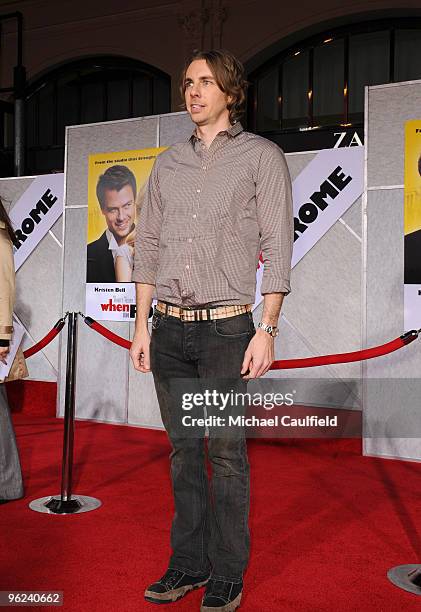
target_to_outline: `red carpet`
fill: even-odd
[[[421,466],[416,463],[381,460],[360,457],[359,441],[292,441],[251,440],[248,445],[252,474],[252,498],[251,517],[252,551],[241,610],[252,612],[269,611],[339,611],[390,612],[420,610],[421,598],[396,589],[388,582],[385,572],[394,565],[421,562],[419,527],[420,519]],[[59,493],[62,440],[62,421],[54,418],[36,418],[19,413],[14,415],[26,486],[26,499],[0,506],[0,590],[64,590],[64,611],[115,612],[166,609],[185,611],[199,611],[201,592],[195,592],[176,604],[158,607],[143,601],[144,587],[163,573],[169,553],[169,530],[172,511],[168,462],[169,447],[164,433],[136,428],[81,422],[76,425],[75,464],[75,492],[98,497],[104,504],[98,511],[70,517],[39,514],[28,509],[27,503],[34,498]]]

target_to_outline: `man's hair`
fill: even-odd
[[[186,72],[189,66],[194,60],[205,60],[212,72],[219,88],[227,95],[232,97],[232,101],[227,104],[227,108],[229,112],[229,119],[231,124],[238,120],[244,113],[246,100],[246,92],[248,84],[244,77],[244,68],[242,64],[233,54],[226,50],[222,49],[218,50],[211,50],[205,51],[195,50],[185,64],[181,75],[180,86],[180,93],[184,100]],[[184,101],[182,108],[186,109]]]
[[[132,187],[134,198],[136,200],[137,186],[135,177],[133,173],[128,167],[121,165],[115,165],[110,167],[99,177],[96,189],[96,193],[101,209],[103,209],[105,205],[105,192],[112,190],[120,191],[124,187],[128,185]]]

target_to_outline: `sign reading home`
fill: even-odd
[[[292,267],[296,265],[342,216],[362,194],[364,185],[364,147],[353,146],[321,150],[314,158],[294,180],[292,186],[294,221],[294,242],[292,260]],[[260,258],[257,274],[257,282],[254,309],[262,300],[260,289],[264,267]]]
[[[43,175],[35,178],[13,207],[10,213],[10,219],[15,230],[16,238],[14,242],[14,253],[15,267],[17,271],[63,213],[63,197],[64,185],[63,174],[59,174]]]

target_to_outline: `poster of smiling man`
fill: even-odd
[[[421,325],[421,120],[410,120],[405,123],[405,159],[404,182],[404,230],[405,234],[404,241],[405,248],[404,253],[404,323],[405,329],[418,329]]]
[[[86,314],[98,320],[128,321],[135,318],[135,287],[131,280],[134,252],[134,244],[136,228],[136,218],[141,208],[147,181],[156,157],[165,147],[131,151],[95,154],[89,155],[88,182],[88,224],[87,233]]]

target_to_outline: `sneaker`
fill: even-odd
[[[232,612],[239,608],[242,594],[243,582],[238,583],[228,582],[210,579],[206,587],[206,591],[202,601],[200,612],[212,612],[216,611],[225,612]]]
[[[148,587],[145,591],[144,596],[147,601],[159,604],[164,604],[174,602],[186,595],[190,591],[201,587],[205,585],[209,579],[209,575],[192,576],[182,571],[174,569],[168,569],[162,578]]]

